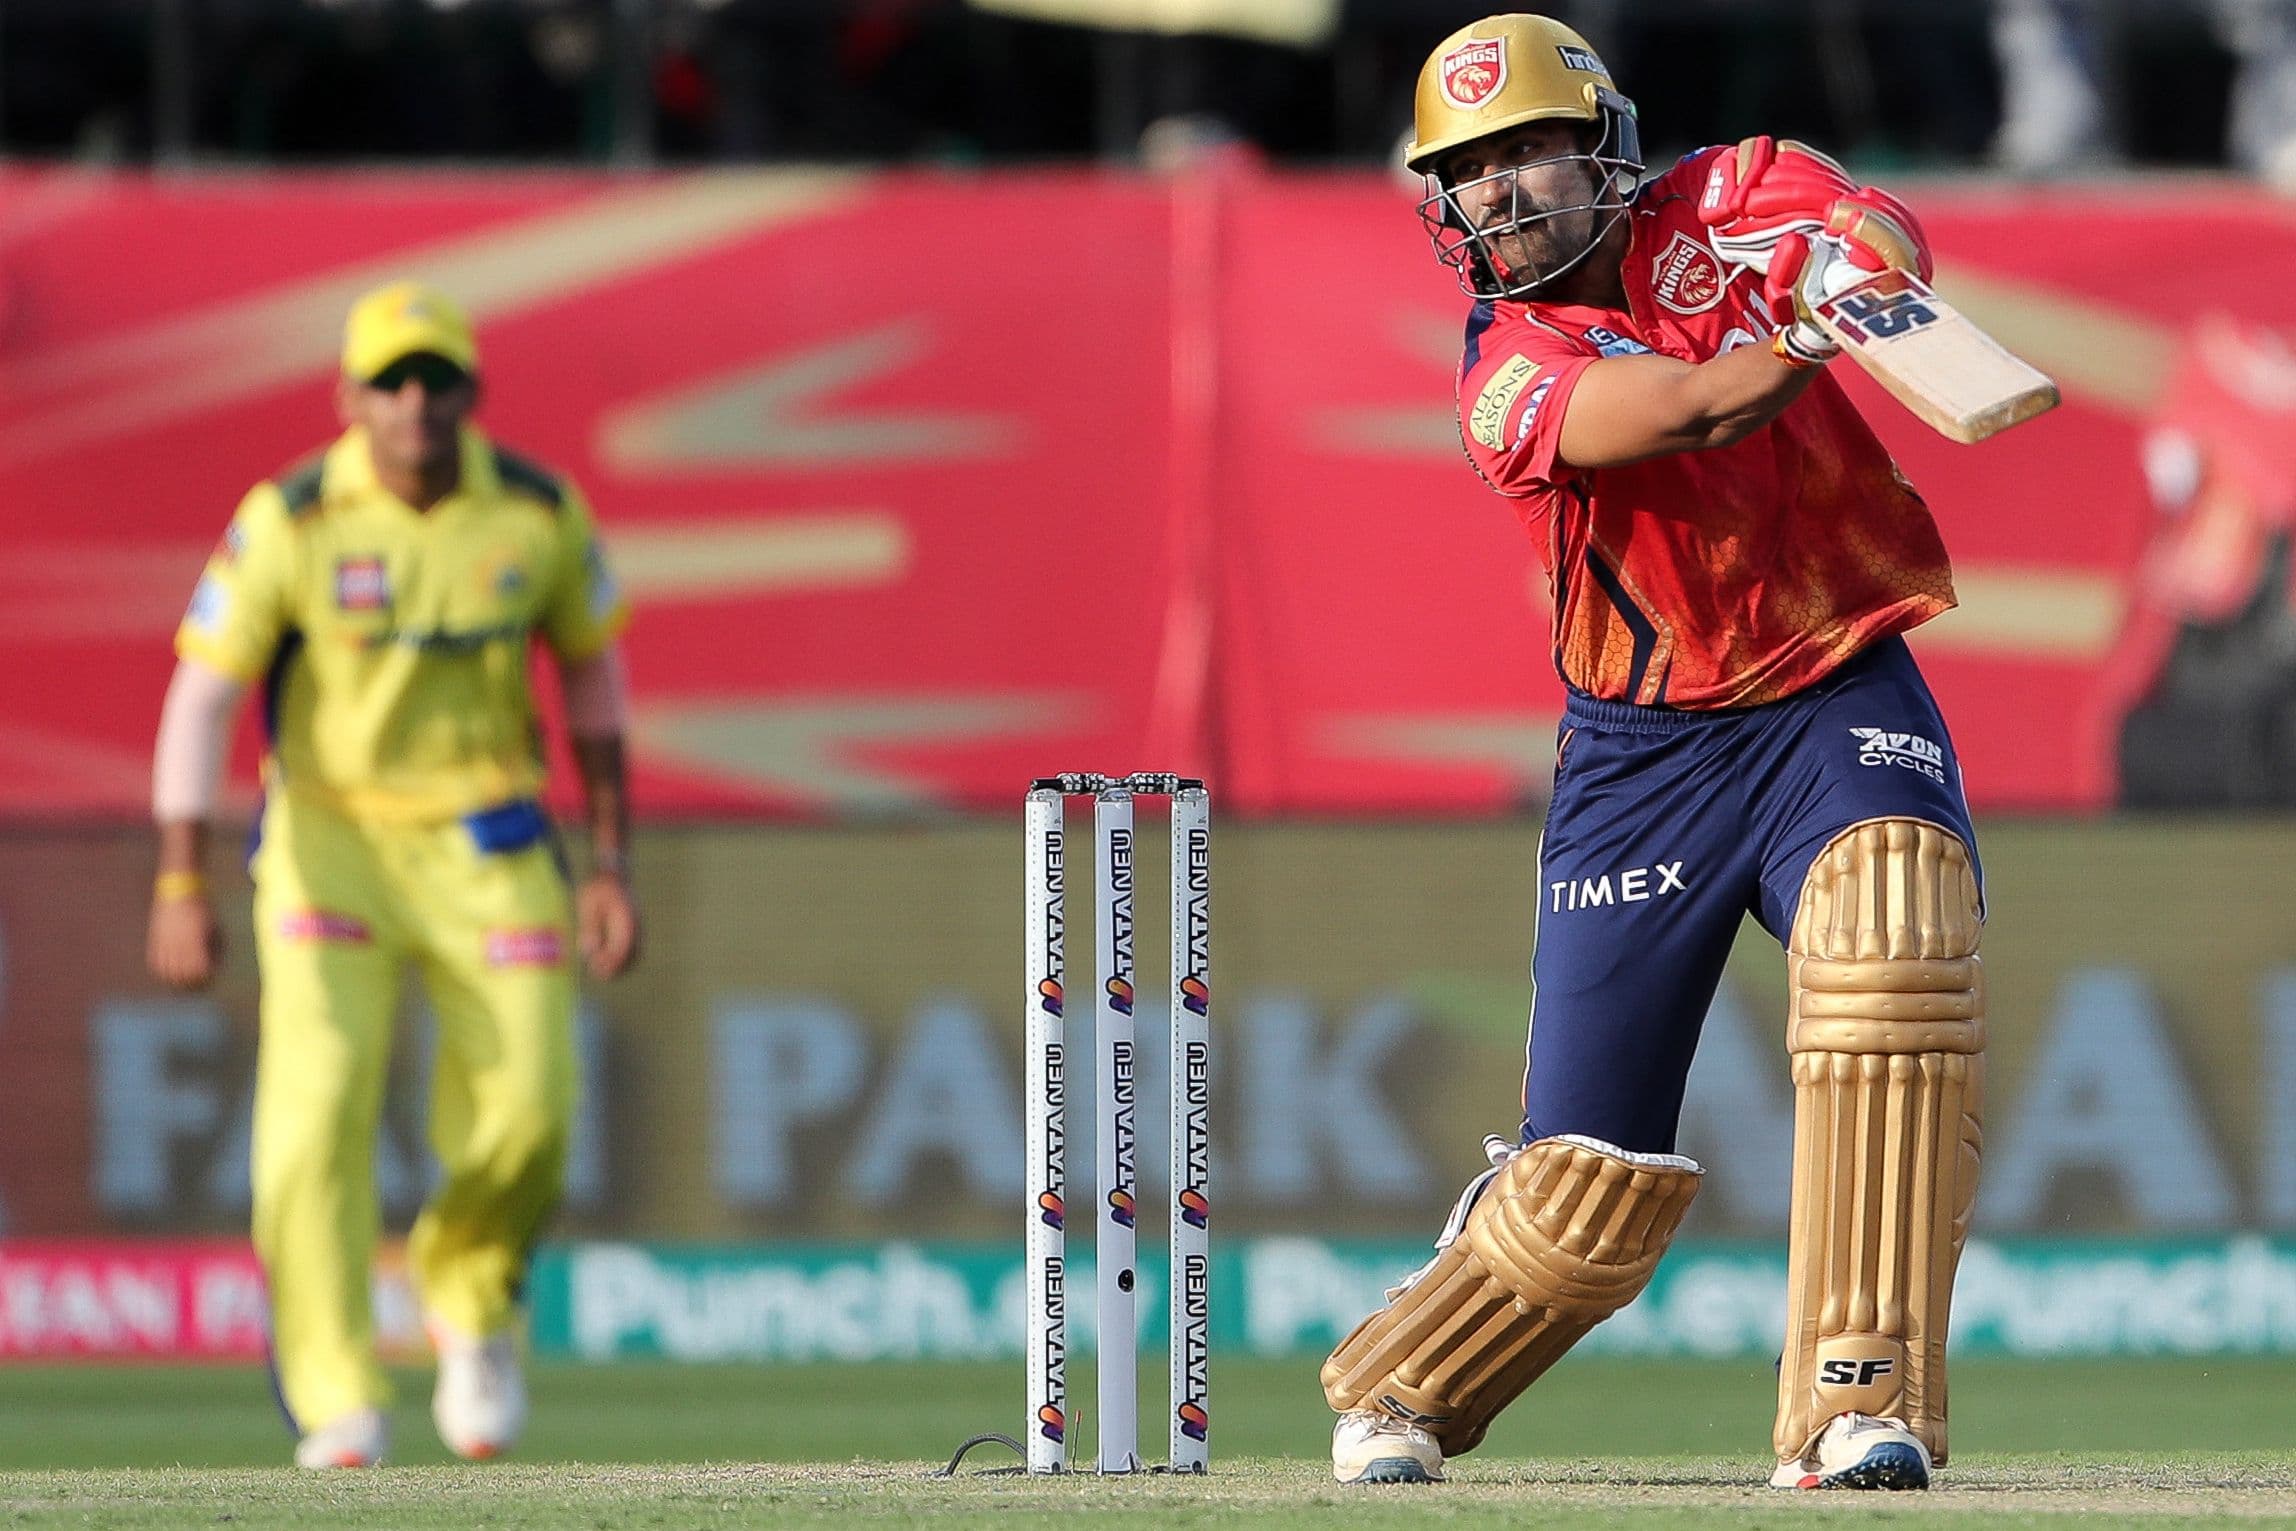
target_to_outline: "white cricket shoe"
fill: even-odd
[[[1442,1448],[1426,1430],[1377,1410],[1365,1409],[1342,1414],[1335,1423],[1332,1446],[1333,1476],[1341,1484],[1424,1483],[1444,1481]]]
[[[1917,1490],[1928,1488],[1932,1457],[1921,1441],[1900,1421],[1847,1411],[1829,1422],[1806,1457],[1778,1465],[1770,1486],[1794,1489]]]
[[[501,1457],[516,1445],[528,1417],[528,1403],[514,1337],[508,1329],[481,1340],[460,1335],[435,1322],[429,1329],[439,1362],[431,1414],[441,1440],[457,1455],[473,1461]]]
[[[383,1413],[372,1407],[353,1410],[302,1436],[293,1455],[297,1466],[306,1469],[362,1468],[379,1465],[388,1450],[388,1427]]]

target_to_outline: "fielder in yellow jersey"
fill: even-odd
[[[495,1457],[514,1445],[527,1412],[514,1335],[525,1254],[559,1195],[576,1088],[572,1037],[577,949],[596,979],[617,976],[637,955],[622,751],[626,688],[615,639],[626,617],[585,503],[567,482],[495,445],[468,422],[478,396],[476,347],[462,313],[442,294],[403,283],[366,296],[351,310],[337,399],[345,434],[319,454],[247,494],[202,576],[182,625],[156,752],[154,805],[161,843],[148,943],[154,972],[179,988],[206,984],[221,950],[201,867],[226,745],[243,695],[259,686],[269,744],[254,872],[256,948],[262,983],[254,1129],[254,1237],[270,1282],[276,1374],[304,1467],[371,1465],[386,1452],[388,1387],[374,1356],[368,1281],[378,1226],[372,1155],[404,970],[419,971],[439,1024],[430,1129],[443,1178],[410,1234],[409,1261],[440,1361],[433,1417],[446,1444],[466,1457]],[[592,870],[573,891],[538,799],[545,774],[528,660],[537,640],[557,663],[586,799]]]

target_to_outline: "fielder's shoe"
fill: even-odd
[[[1427,1431],[1379,1411],[1366,1409],[1342,1414],[1335,1423],[1332,1446],[1333,1476],[1341,1484],[1423,1483],[1444,1481],[1442,1448]]]
[[[513,1334],[508,1329],[482,1340],[470,1339],[434,1322],[429,1329],[439,1363],[431,1413],[441,1440],[456,1454],[472,1461],[503,1456],[517,1444],[528,1415],[527,1397]]]
[[[388,1449],[388,1425],[381,1411],[372,1407],[353,1410],[304,1435],[296,1445],[295,1464],[304,1469],[361,1468],[379,1465]]]
[[[1898,1420],[1850,1412],[1836,1416],[1822,1431],[1808,1457],[1778,1465],[1770,1484],[1778,1488],[1805,1489],[1916,1490],[1928,1488],[1932,1458],[1923,1443]]]

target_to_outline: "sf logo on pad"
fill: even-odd
[[[1866,1387],[1894,1371],[1895,1361],[1891,1358],[1875,1358],[1867,1359],[1841,1358],[1824,1361],[1818,1369],[1818,1380],[1821,1385],[1849,1387]]]

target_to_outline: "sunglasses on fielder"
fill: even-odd
[[[447,358],[429,353],[417,353],[398,359],[365,381],[365,386],[385,393],[398,393],[411,381],[418,382],[427,393],[437,394],[446,392],[471,381],[473,375]]]

